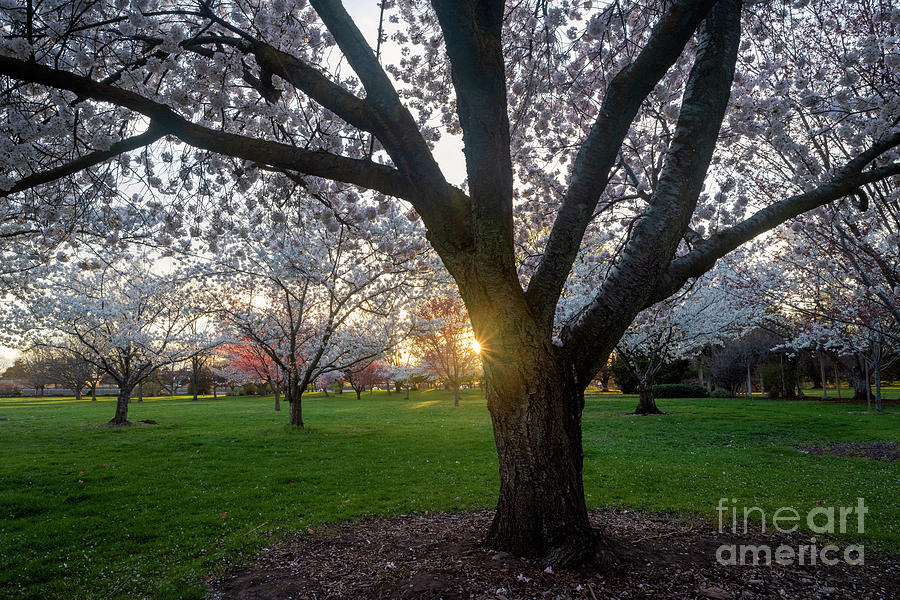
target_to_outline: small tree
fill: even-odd
[[[371,389],[377,384],[386,380],[386,370],[383,364],[378,361],[371,361],[367,363],[359,363],[343,371],[343,375],[351,387],[356,393],[358,401],[361,399],[361,393],[367,389]]]
[[[72,391],[76,400],[81,400],[84,388],[91,385],[97,378],[97,369],[95,365],[85,359],[83,350],[79,351],[75,340],[70,340],[61,344],[61,348],[50,348],[50,371],[55,383],[61,384]]]
[[[473,372],[478,365],[479,359],[473,343],[474,339],[465,306],[461,299],[456,295],[446,294],[439,296],[428,298],[420,302],[417,308],[419,320],[412,341],[415,350],[420,357],[423,365],[433,376],[442,381],[447,388],[453,392],[454,406],[459,407],[459,389],[465,378]]]
[[[21,305],[4,322],[11,329],[18,330],[21,342],[32,340],[48,347],[66,347],[65,340],[76,339],[78,344],[67,348],[110,376],[118,385],[119,393],[112,425],[128,425],[127,416],[129,400],[134,389],[155,371],[172,366],[207,348],[214,346],[218,341],[191,330],[195,322],[206,314],[205,307],[198,303],[196,291],[176,273],[164,276],[153,272],[152,263],[144,257],[123,256],[105,265],[95,261],[37,273],[31,287],[20,292]]]
[[[6,372],[6,377],[18,379],[24,382],[34,389],[36,396],[42,397],[46,386],[55,383],[53,357],[49,348],[41,345],[37,345],[25,349]]]
[[[659,303],[639,314],[617,345],[617,355],[622,357],[638,383],[640,398],[635,413],[640,414],[660,414],[653,395],[653,388],[658,373],[665,364],[677,359],[691,358],[707,346],[719,344],[730,336],[734,336],[750,325],[756,317],[754,310],[748,306],[739,306],[729,292],[722,273],[712,273],[679,295]]]

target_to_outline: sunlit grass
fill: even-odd
[[[0,597],[65,598],[202,598],[206,575],[249,558],[272,537],[366,515],[493,507],[497,491],[497,465],[488,413],[480,390],[462,390],[462,407],[453,409],[451,394],[440,391],[414,392],[409,399],[380,392],[357,401],[352,393],[326,398],[312,394],[305,404],[306,431],[286,427],[287,412],[274,413],[271,398],[155,398],[131,405],[130,420],[156,420],[160,425],[115,429],[99,426],[113,415],[112,402],[3,399],[0,406],[0,478]],[[634,398],[589,396],[585,411],[585,483],[590,507],[627,507],[650,511],[696,513],[712,517],[720,496],[772,510],[778,506],[851,505],[861,495],[870,508],[865,538],[874,547],[900,549],[900,509],[896,501],[900,465],[848,458],[814,457],[794,450],[796,444],[900,439],[900,407],[889,406],[885,415],[864,414],[858,405],[752,400],[663,400],[659,407],[673,414],[660,417],[622,416],[634,408]]]

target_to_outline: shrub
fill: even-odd
[[[708,393],[704,387],[698,385],[678,384],[657,384],[652,387],[653,394],[657,398],[703,398],[708,397]]]
[[[731,392],[725,389],[721,388],[717,388],[710,393],[710,397],[715,398],[728,398],[733,397]]]
[[[244,385],[243,388],[243,395],[256,395],[258,390],[255,384],[251,382]]]
[[[675,384],[681,382],[689,373],[690,361],[679,359],[664,364],[656,375],[655,380],[662,384]],[[627,364],[622,358],[617,356],[611,367],[617,385],[624,394],[638,393],[638,381],[631,372]],[[637,362],[643,368],[648,363],[647,359],[638,357]]]
[[[153,397],[160,396],[162,392],[162,388],[159,382],[153,381],[145,381],[143,385],[143,395],[146,397]]]

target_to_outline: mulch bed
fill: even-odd
[[[865,554],[865,565],[816,565],[724,566],[716,563],[716,549],[723,544],[770,544],[774,550],[781,543],[795,547],[810,543],[808,536],[797,534],[777,535],[719,533],[706,522],[622,511],[593,511],[592,520],[611,540],[619,557],[618,565],[605,574],[582,571],[555,571],[540,560],[522,559],[486,548],[481,541],[493,513],[489,511],[449,514],[442,513],[370,519],[305,534],[265,549],[252,564],[232,568],[224,577],[210,581],[210,599],[219,600],[305,599],[310,600],[339,599],[577,599],[600,600],[649,599],[776,599],[795,600],[818,599],[887,600],[900,597],[900,556]],[[820,550],[827,542],[819,540],[816,544]]]
[[[837,443],[826,446],[801,446],[796,448],[803,452],[819,456],[830,456],[864,458],[873,460],[892,461],[900,460],[900,443],[892,442],[875,442],[871,443]]]

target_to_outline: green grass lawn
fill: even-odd
[[[242,397],[194,402],[183,398],[152,400],[130,406],[130,420],[151,419],[160,423],[119,430],[96,426],[113,417],[114,403],[49,399],[0,399],[0,443],[0,597],[67,598],[203,598],[206,576],[233,562],[247,561],[274,536],[368,515],[493,507],[497,488],[497,466],[489,419],[481,391],[463,391],[462,408],[454,409],[449,395],[440,391],[415,392],[410,400],[379,392],[358,402],[353,394],[327,398],[311,394],[304,403],[305,431],[286,427],[287,411],[273,412],[271,399]],[[718,498],[737,498],[739,505],[758,506],[770,513],[780,506],[795,506],[802,513],[820,502],[827,506],[854,506],[859,495],[870,508],[864,540],[874,549],[900,550],[899,463],[812,456],[793,450],[794,445],[846,441],[900,441],[900,411],[891,406],[884,415],[865,414],[855,405],[737,399],[660,400],[660,408],[673,414],[659,417],[622,416],[634,408],[635,398],[589,395],[584,415],[586,491],[590,507],[627,507],[648,511],[699,514],[713,519]]]
[[[882,384],[881,390],[883,399],[896,399],[900,398],[900,386],[892,384]],[[842,384],[841,395],[843,399],[851,398],[854,392],[851,384],[846,385]],[[804,393],[811,397],[822,397],[822,387],[814,388],[804,389]],[[838,399],[838,390],[833,386],[829,386],[827,391],[829,399]],[[874,402],[875,390],[875,386],[871,385],[872,402]]]

